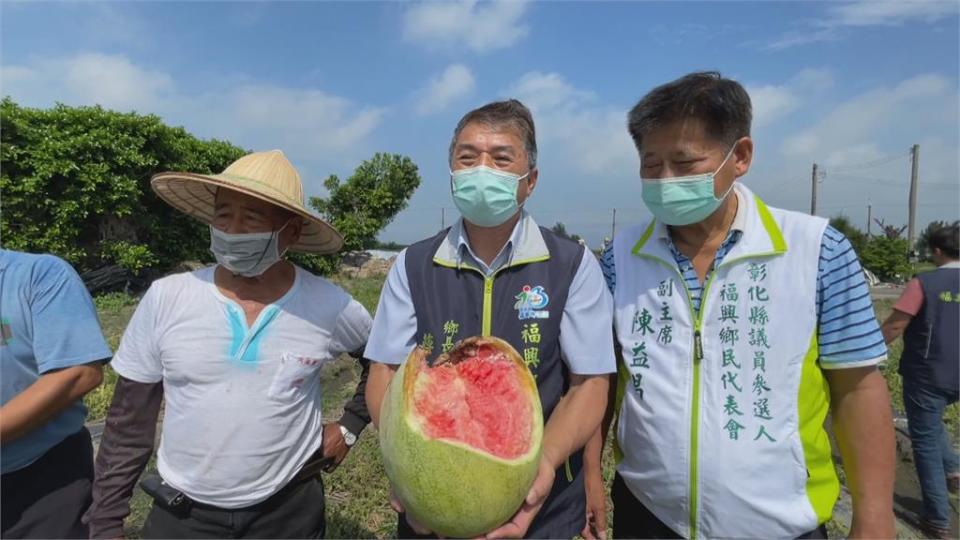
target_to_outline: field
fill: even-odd
[[[388,538],[393,536],[396,521],[395,514],[387,505],[387,486],[375,434],[371,427],[365,431],[342,465],[333,473],[324,477],[327,499],[327,536],[331,538]],[[347,356],[322,368],[321,377],[324,399],[323,407],[325,418],[338,418],[341,412],[340,407],[353,392],[359,376],[359,367]],[[111,346],[115,349],[125,326],[135,308],[136,300],[124,295],[109,295],[96,299],[101,322]],[[340,284],[373,313],[378,299],[382,278],[340,279]],[[116,376],[109,369],[104,385],[86,397],[90,421],[102,420],[107,410]],[[893,398],[895,410],[903,412],[900,378],[896,373],[901,347],[898,341],[891,349],[890,359],[883,368]],[[132,512],[127,521],[128,538],[137,538],[150,506],[147,496],[137,489],[132,502]],[[955,437],[960,423],[960,409],[954,405],[945,419]],[[608,443],[605,460],[604,475],[608,487],[613,475],[611,449]],[[893,301],[880,299],[876,304],[878,315],[882,319],[890,312]],[[830,529],[832,533],[842,534],[844,528],[842,524],[832,523]]]

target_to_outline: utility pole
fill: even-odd
[[[441,230],[445,229],[445,207],[441,207]]]
[[[810,215],[816,215],[817,211],[818,179],[818,166],[814,162],[812,170],[812,183],[811,202],[811,206]]]
[[[909,203],[908,238],[909,246],[909,250],[913,250],[915,243],[917,198],[919,175],[919,144],[914,144],[911,151],[912,157],[911,184],[910,182]]]
[[[871,236],[872,213],[872,204],[868,204],[867,219],[867,225],[866,229],[867,237],[870,238]]]
[[[613,211],[612,226],[611,239],[611,243],[615,235],[616,227],[616,208],[614,208]]]

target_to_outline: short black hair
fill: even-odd
[[[938,248],[945,256],[955,259],[960,258],[960,226],[955,224],[942,227],[932,232],[929,237],[928,243],[931,249]]]
[[[655,128],[677,120],[697,119],[703,122],[709,136],[731,147],[739,139],[750,135],[752,119],[752,107],[750,97],[741,84],[736,81],[722,77],[718,71],[690,73],[678,79],[655,88],[643,97],[628,113],[628,129],[637,149],[641,149],[643,137]]]
[[[453,163],[453,154],[457,139],[466,125],[470,123],[479,123],[493,127],[508,125],[514,127],[519,133],[524,143],[529,169],[536,168],[537,151],[534,122],[530,111],[521,101],[514,99],[490,103],[466,113],[457,124],[449,148],[449,163]]]

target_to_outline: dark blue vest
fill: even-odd
[[[524,359],[536,379],[545,419],[549,418],[557,404],[569,387],[569,372],[563,361],[559,344],[560,324],[570,286],[584,255],[583,246],[559,237],[547,229],[539,228],[550,256],[545,260],[524,261],[520,255],[489,277],[466,262],[458,265],[435,259],[434,255],[447,236],[449,229],[409,247],[405,256],[407,277],[417,320],[416,342],[432,347],[431,361],[439,354],[448,350],[459,340],[476,335],[493,335],[510,343]],[[582,472],[582,451],[577,451],[558,472],[553,490],[526,534],[531,538],[570,538],[580,533],[584,523],[585,501]]]
[[[917,276],[923,289],[924,301],[921,309],[908,325],[903,337],[904,347],[900,362],[899,371],[904,378],[929,386],[956,392],[960,391],[960,268],[941,268]]]

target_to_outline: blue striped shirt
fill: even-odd
[[[827,227],[822,237],[817,282],[818,337],[822,366],[826,368],[838,368],[857,367],[877,364],[885,358],[887,351],[874,311],[871,297],[857,256],[848,239],[833,227]],[[665,239],[684,278],[694,310],[698,312],[701,304],[702,286],[690,260],[677,249],[671,240]],[[601,266],[609,288],[613,291],[616,285],[616,273],[612,246],[608,246],[601,256]],[[716,253],[714,263],[707,276],[718,266],[743,234],[738,230],[732,230]]]

